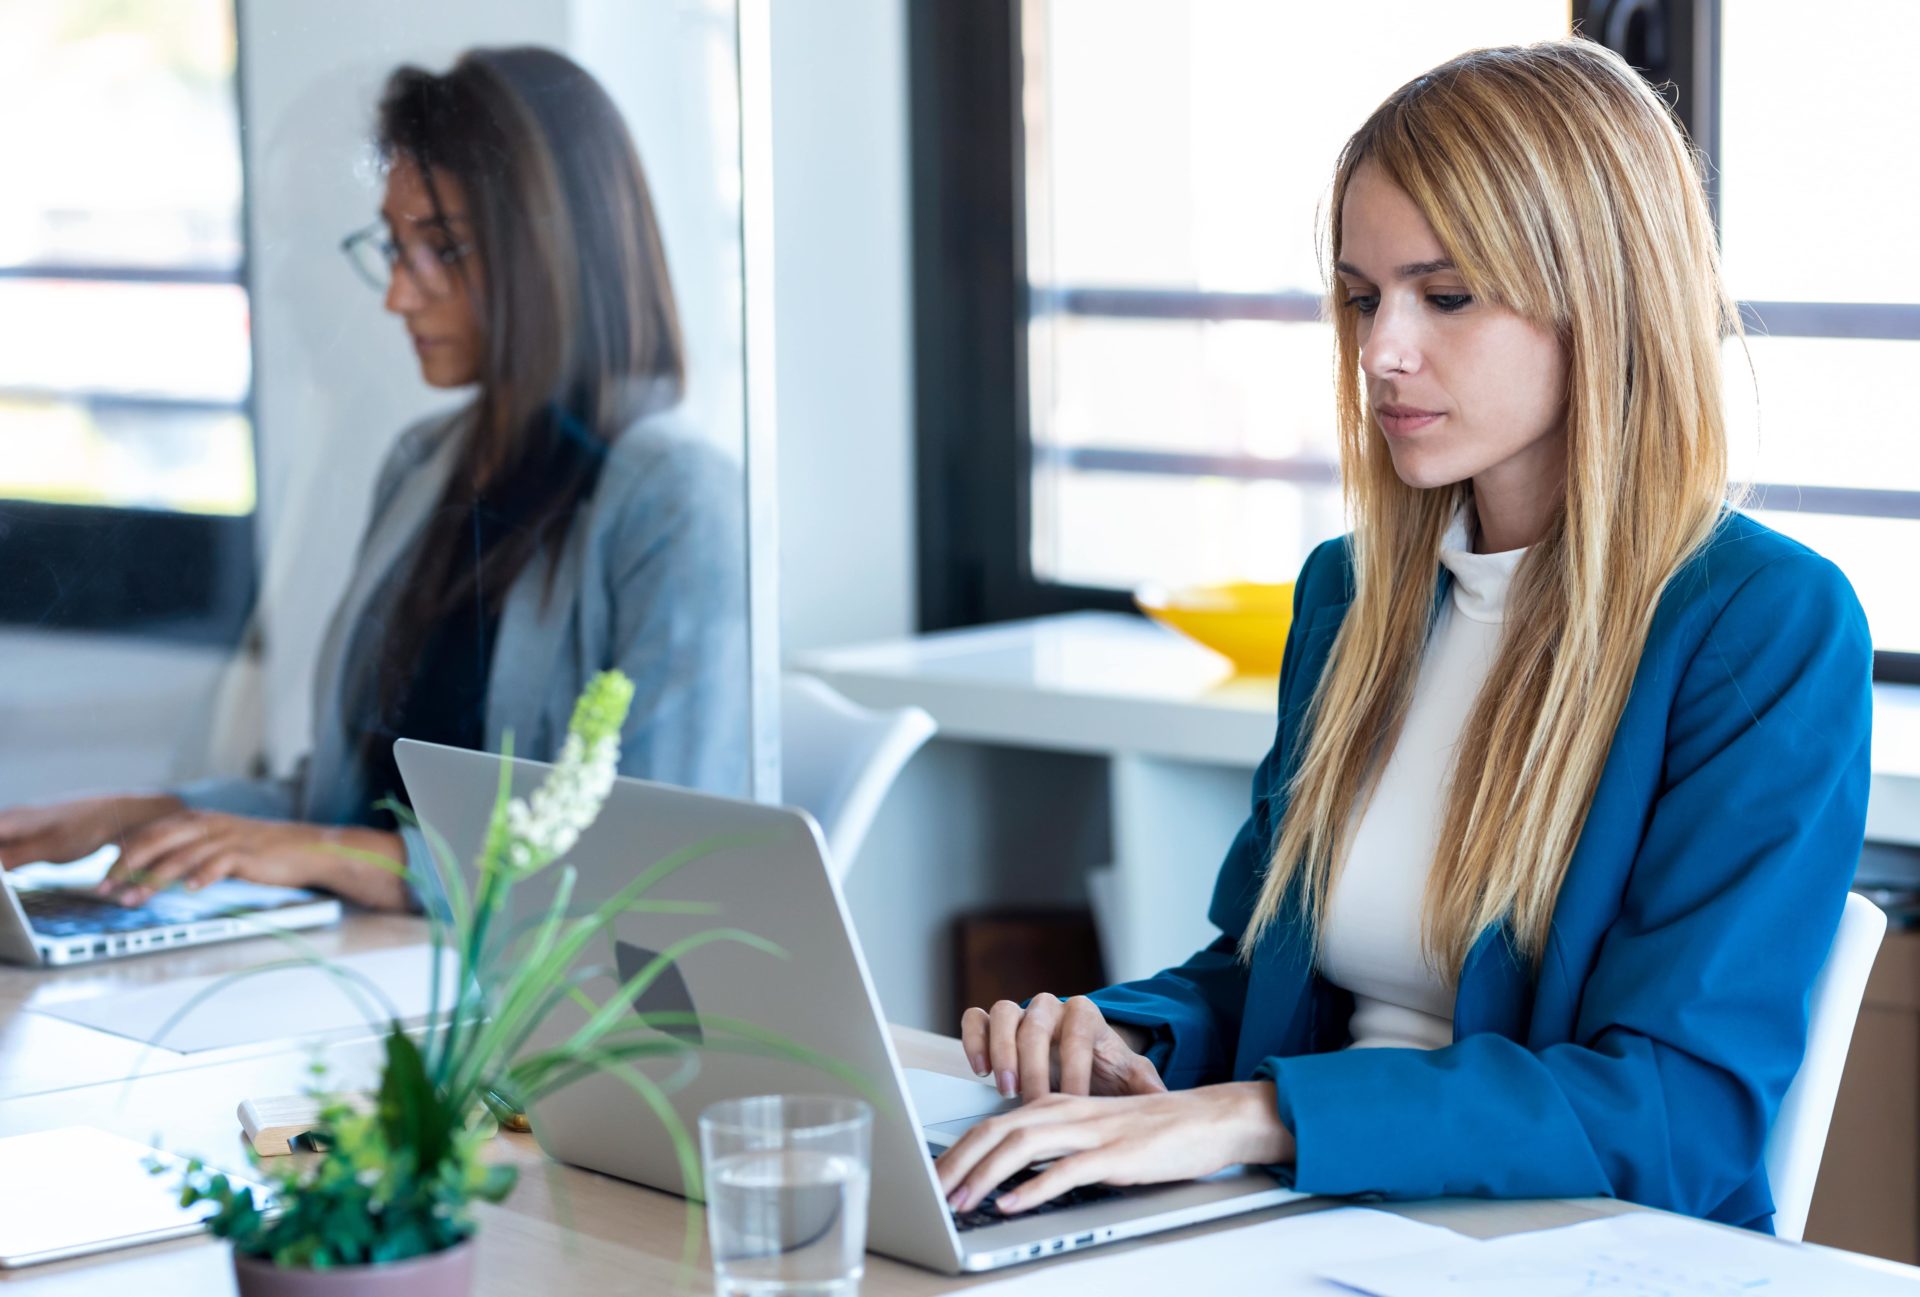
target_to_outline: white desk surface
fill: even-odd
[[[1225,659],[1165,628],[1127,614],[1086,611],[823,651],[799,657],[795,665],[869,707],[921,706],[932,714],[945,738],[1074,752],[1138,756],[1251,769],[1269,749],[1276,725],[1277,685],[1272,677],[1236,677]],[[1920,686],[1876,684],[1868,837],[1875,841],[1920,845]]]
[[[964,629],[804,655],[794,664],[871,707],[919,704],[935,716],[942,737],[1106,755],[1121,752],[1224,765],[1253,767],[1271,744],[1275,727],[1277,681],[1269,677],[1236,677],[1225,658],[1143,619],[1121,614],[1085,612]]]

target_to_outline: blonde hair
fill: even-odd
[[[1390,95],[1345,146],[1336,170],[1329,213],[1331,261],[1340,257],[1340,206],[1357,167],[1374,164],[1418,206],[1475,296],[1555,331],[1567,358],[1565,491],[1551,524],[1516,571],[1501,647],[1460,739],[1423,911],[1423,950],[1434,969],[1455,977],[1480,933],[1506,919],[1520,953],[1538,966],[1567,864],[1583,826],[1661,594],[1674,573],[1710,535],[1722,513],[1727,475],[1719,345],[1739,324],[1724,288],[1698,161],[1660,100],[1620,57],[1589,41],[1573,39],[1468,52]],[[1301,914],[1320,932],[1332,881],[1407,713],[1428,635],[1441,538],[1471,485],[1419,490],[1400,481],[1363,400],[1355,319],[1329,274],[1337,341],[1336,404],[1356,590],[1307,713],[1304,743],[1264,884],[1241,948],[1248,958],[1299,882]]]

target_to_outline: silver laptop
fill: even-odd
[[[597,952],[605,973],[588,987],[601,1003],[619,987],[616,977],[691,934],[716,926],[742,929],[778,945],[785,958],[722,940],[692,948],[641,998],[640,1011],[691,1011],[714,1021],[730,1017],[762,1026],[846,1065],[866,1079],[875,1097],[869,1244],[874,1251],[944,1272],[978,1271],[1302,1199],[1260,1169],[1237,1168],[1202,1181],[1129,1190],[1097,1188],[1051,1210],[1001,1217],[989,1211],[956,1221],[939,1190],[929,1146],[943,1147],[974,1121],[1004,1105],[986,1085],[901,1068],[841,895],[826,866],[819,829],[805,813],[623,778],[618,781],[601,815],[568,857],[578,872],[572,906],[583,914],[670,853],[724,835],[733,844],[695,861],[656,885],[649,898],[716,905],[713,915],[639,913],[617,919],[611,949]],[[559,1160],[676,1193],[685,1191],[672,1143],[640,1099],[620,1079],[596,1075],[537,1103],[529,1116],[539,1145]],[[468,870],[484,834],[499,775],[498,756],[401,740],[395,752],[411,806]],[[670,1088],[673,1106],[689,1132],[702,1109],[723,1099],[765,1093],[855,1092],[831,1076],[787,1059],[707,1051],[692,1070],[671,1059],[647,1071]],[[515,890],[518,920],[546,910],[557,868]],[[513,761],[512,791],[523,798],[546,776],[547,765]],[[548,1023],[542,1034],[558,1039],[585,1020],[571,1004]]]
[[[341,902],[312,891],[226,879],[192,893],[178,889],[159,892],[139,907],[126,907],[91,892],[117,857],[117,848],[109,846],[81,860],[64,864],[31,864],[0,872],[0,961],[17,964],[60,966],[260,935],[276,929],[306,928],[339,922]]]

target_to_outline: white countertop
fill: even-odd
[[[1056,750],[1105,754],[1129,753],[1251,768],[1272,743],[1276,723],[1277,683],[1272,677],[1236,677],[1224,657],[1143,619],[1123,614],[1086,612],[984,626],[808,654],[794,664],[870,707],[921,705],[935,717],[942,737]]]
[[[802,655],[794,664],[869,707],[919,705],[935,716],[942,737],[1014,746],[1109,755],[1124,754],[1251,769],[1267,751],[1276,727],[1277,685],[1271,677],[1236,677],[1225,659],[1169,630],[1127,614],[1086,612],[985,626]],[[1868,839],[1920,846],[1920,686],[1876,684]]]

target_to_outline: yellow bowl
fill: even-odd
[[[1168,589],[1148,586],[1134,593],[1135,602],[1145,614],[1229,658],[1241,674],[1277,675],[1292,615],[1293,584],[1240,583]]]

